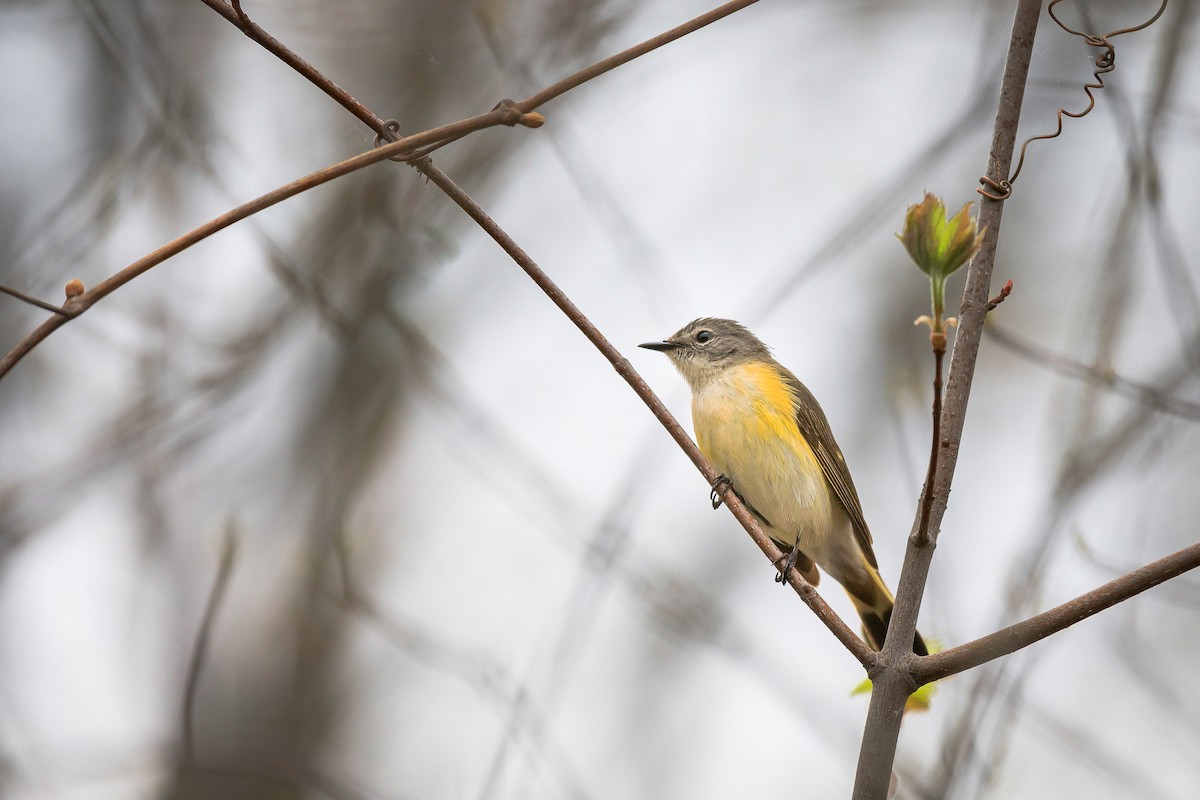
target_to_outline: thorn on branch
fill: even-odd
[[[986,311],[991,312],[1003,302],[1011,293],[1014,287],[1014,281],[1010,279],[1006,281],[998,295],[989,300]]]

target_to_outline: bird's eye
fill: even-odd
[[[698,332],[695,338],[698,343],[702,344],[706,344],[714,338],[714,335],[711,331],[703,330]]]

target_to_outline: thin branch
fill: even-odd
[[[933,500],[927,520],[919,508],[910,536],[887,637],[880,659],[880,667],[873,679],[873,689],[859,759],[853,795],[854,800],[881,800],[888,795],[902,715],[908,695],[917,687],[911,676],[912,663],[917,660],[910,649],[941,522],[945,512],[956,464],[987,308],[1004,202],[986,198],[981,202],[979,224],[986,230],[980,250],[968,268],[942,416],[939,462],[932,489]],[[993,130],[987,175],[999,181],[1009,175],[1028,70],[1041,8],[1041,0],[1018,0]],[[923,525],[929,537],[919,536]]]
[[[195,763],[194,738],[194,712],[200,674],[205,664],[216,616],[224,598],[235,559],[237,542],[235,529],[231,523],[227,530],[222,546],[218,567],[192,651],[186,678],[182,714],[185,763]]]
[[[443,173],[432,178],[439,187],[491,236],[610,362],[618,373],[642,400],[710,484],[715,484],[718,475],[674,417],[627,360],[519,245],[468,195]],[[876,655],[845,623],[821,597],[815,588],[794,569],[788,575],[789,582],[800,597],[843,645],[869,670],[875,665]],[[780,561],[782,554],[728,485],[720,490],[726,505],[766,556],[775,563]]]
[[[1057,607],[978,639],[919,660],[913,672],[919,683],[926,683],[970,669],[1021,649],[1164,582],[1200,566],[1200,543],[1196,543],[1175,553],[1144,566]]]
[[[522,101],[501,100],[491,111],[409,136],[399,137],[384,121],[251,21],[240,8],[240,1],[231,6],[218,0],[201,0],[303,75],[390,142],[368,152],[331,166],[279,188],[235,209],[176,239],[107,279],[59,309],[53,309],[57,316],[45,321],[8,352],[0,362],[0,379],[4,378],[19,361],[66,322],[87,310],[97,301],[138,276],[210,235],[248,216],[320,184],[386,159],[399,160],[424,159],[435,149],[476,131],[500,125],[538,127],[544,120],[534,109],[589,80],[752,4],[758,0],[735,0],[662,34],[577,72]],[[426,161],[418,168],[432,179],[433,165]]]
[[[528,113],[569,91],[601,75],[753,4],[759,0],[733,0],[676,27],[607,58],[556,82],[527,98],[512,105],[522,113]],[[242,11],[240,0],[231,0],[232,6],[220,0],[201,0],[269,51],[274,54],[381,135],[386,135],[380,127],[383,121],[368,108],[256,24]]]
[[[1102,388],[1158,411],[1191,420],[1200,420],[1200,404],[1167,394],[1155,387],[1128,379],[1109,369],[1096,365],[1089,365],[1059,354],[1019,337],[1015,334],[990,323],[986,328],[988,338],[1031,362],[1047,368],[1061,375],[1083,381]]]
[[[0,291],[26,303],[47,311],[65,316],[70,316],[70,313],[62,308],[5,285],[0,285]]]
[[[601,352],[639,396],[711,484],[719,477],[691,439],[632,366],[548,276],[469,195],[425,157],[411,163],[452,199],[500,245]],[[509,107],[526,112],[599,75],[751,4],[756,0],[740,0],[721,6],[682,25],[576,73],[519,103],[510,103]],[[254,24],[249,35],[298,71],[383,136],[393,136],[397,133],[384,121],[321,73]],[[797,571],[792,570],[788,581],[803,600],[865,668],[873,665],[877,656],[845,623]],[[780,562],[782,554],[772,540],[764,534],[754,518],[728,486],[723,491],[726,505],[772,562]],[[244,31],[253,23],[218,0],[202,0]]]
[[[507,106],[480,116],[404,138],[349,158],[284,185],[223,214],[162,246],[83,293],[68,300],[55,316],[46,320],[9,351],[0,362],[0,379],[6,376],[20,360],[60,327],[85,312],[98,301],[151,269],[215,233],[241,220],[303,192],[348,174],[396,156],[404,156],[429,144],[445,139],[448,131],[476,124],[479,120],[493,119],[504,125],[503,119],[516,119],[517,112]]]
[[[931,451],[920,502],[920,519],[916,535],[918,542],[921,546],[927,546],[930,540],[929,527],[932,509],[934,480],[937,473],[941,436],[940,426],[943,402],[943,360],[946,347],[945,334],[941,333],[940,343],[935,343],[933,347],[935,366],[933,385]]]
[[[988,301],[987,308],[987,312],[993,311],[1007,299],[1012,293],[1014,286],[1013,280],[1009,279],[1003,285],[1000,292],[994,297]]]
[[[718,7],[683,24],[601,61],[551,85],[518,104],[522,110],[529,111],[611,70],[751,5],[758,0],[733,0]]]

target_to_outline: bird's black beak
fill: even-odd
[[[665,341],[644,343],[637,345],[641,348],[663,352],[666,352],[677,348],[681,346],[674,342],[663,340]]]

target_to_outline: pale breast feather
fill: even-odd
[[[734,367],[694,392],[692,410],[698,445],[716,469],[727,476],[746,501],[769,521],[778,538],[786,543],[794,542],[798,535],[805,538],[826,536],[830,526],[831,500],[818,457],[798,435],[790,395],[784,404],[762,388],[763,375],[760,369]],[[773,370],[770,379],[781,380]]]

